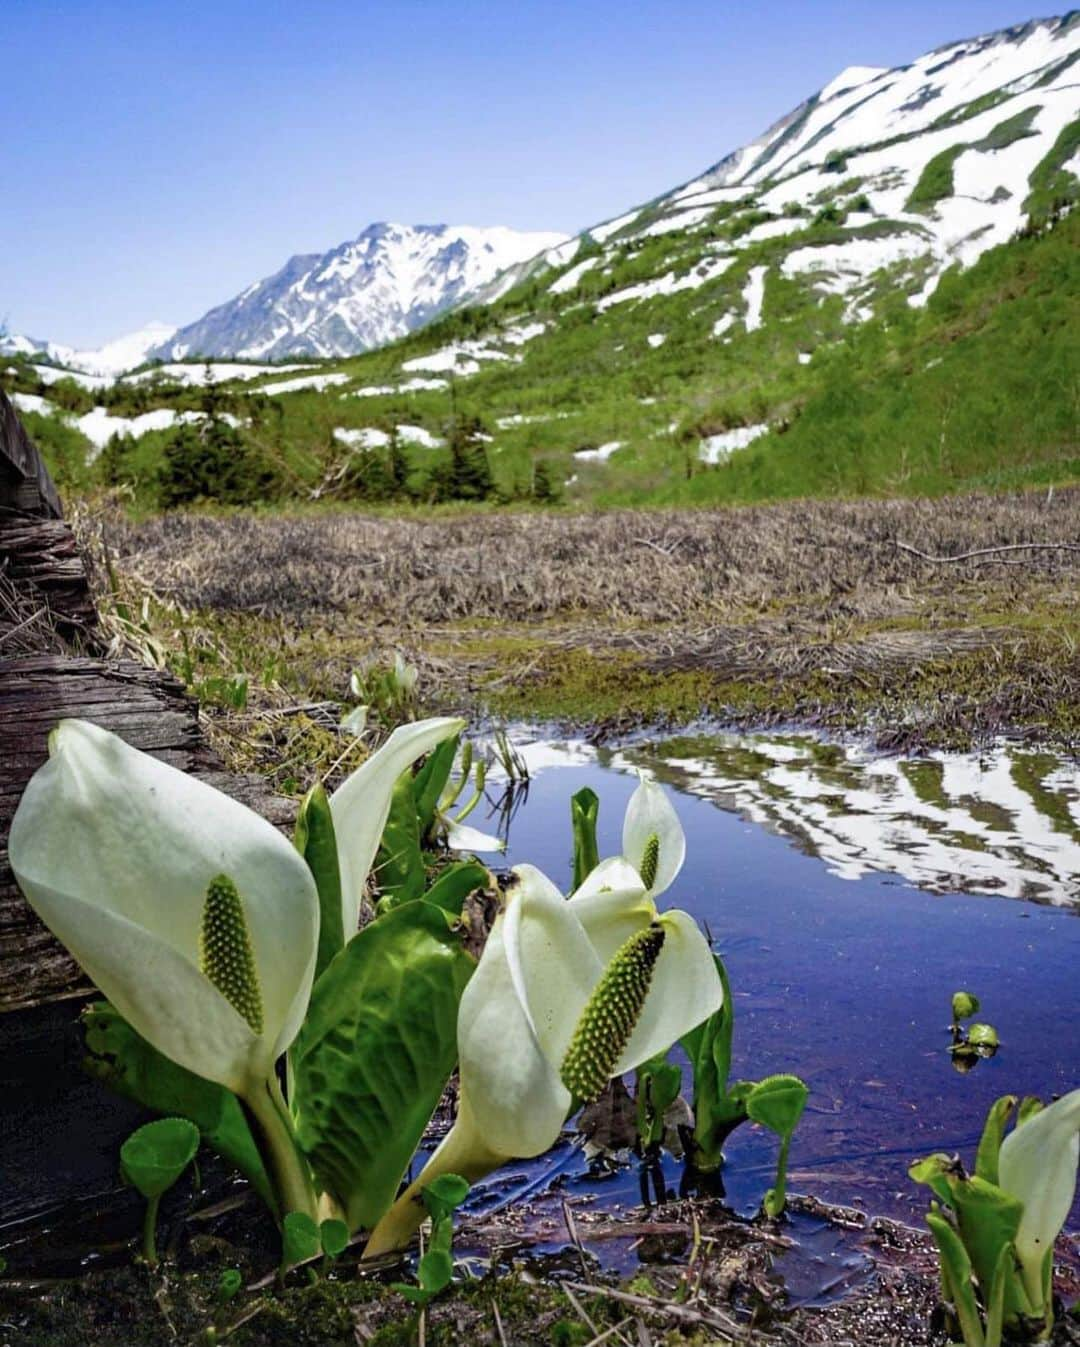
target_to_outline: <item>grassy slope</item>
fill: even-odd
[[[287,496],[302,500],[348,452],[334,437],[334,429],[414,424],[440,435],[454,413],[478,416],[491,437],[488,449],[497,482],[506,491],[526,489],[536,459],[546,459],[556,480],[576,478],[568,499],[587,505],[731,502],[802,496],[913,494],[1075,480],[1078,474],[1080,211],[1064,217],[1052,230],[993,249],[968,271],[947,273],[926,308],[912,309],[905,296],[920,285],[919,267],[879,273],[858,300],[876,313],[861,325],[844,322],[845,299],[813,290],[806,277],[785,278],[779,265],[791,240],[765,239],[740,248],[725,274],[701,286],[597,311],[596,300],[658,275],[678,278],[711,261],[762,218],[750,203],[718,209],[704,228],[631,241],[586,274],[570,294],[551,295],[552,273],[521,284],[495,305],[454,313],[390,348],[327,365],[350,375],[350,385],[274,398],[260,410],[242,387],[221,392],[222,408],[256,421],[250,433],[280,467]],[[519,346],[502,345],[516,359],[484,361],[481,371],[437,390],[355,397],[349,391],[410,379],[405,362],[465,339],[498,345],[498,333],[529,322],[545,322],[545,334]],[[873,238],[896,227],[850,208],[859,198],[860,179],[846,179],[812,206],[825,212],[799,239],[799,247],[824,247],[854,233]],[[168,433],[148,433],[125,453],[124,474],[144,507],[154,505],[154,477]],[[72,435],[49,418],[31,416],[27,423],[66,485],[82,487],[87,475],[75,469]],[[702,437],[765,421],[774,431],[713,469],[699,462]],[[121,386],[115,411],[125,415],[159,405],[199,409],[200,390],[139,390],[139,405],[125,408]],[[754,266],[767,266],[763,327],[744,332],[746,278]],[[607,463],[581,462],[573,452],[616,441],[623,446]],[[441,451],[410,447],[416,487]],[[728,340],[713,335],[713,325],[729,314]],[[829,217],[829,209],[848,212],[844,229]]]

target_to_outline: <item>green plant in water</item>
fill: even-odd
[[[779,1216],[786,1201],[786,1168],[792,1135],[802,1114],[809,1091],[804,1082],[794,1075],[782,1074],[758,1081],[744,1080],[729,1082],[733,1047],[734,1007],[727,971],[721,959],[715,955],[718,974],[724,988],[724,1002],[711,1018],[683,1037],[682,1044],[693,1066],[693,1110],[695,1122],[691,1158],[693,1168],[706,1173],[719,1169],[724,1163],[723,1147],[730,1134],[745,1121],[756,1121],[781,1137],[776,1181],[766,1194],[763,1205],[768,1216]]]
[[[194,1159],[200,1143],[199,1129],[186,1119],[173,1117],[156,1120],[141,1127],[124,1142],[120,1152],[121,1168],[125,1180],[137,1189],[146,1200],[141,1255],[149,1266],[157,1265],[156,1228],[160,1199],[178,1180]]]
[[[991,1106],[978,1147],[974,1172],[969,1175],[957,1158],[937,1153],[910,1166],[910,1177],[930,1187],[937,1201],[932,1202],[926,1221],[938,1249],[943,1291],[955,1327],[967,1347],[1000,1347],[1006,1332],[1013,1341],[1048,1342],[1053,1330],[1052,1270],[1054,1245],[1074,1200],[1080,1151],[1080,1088],[1044,1108],[1038,1099],[1003,1096]],[[1017,1115],[1015,1128],[1006,1136],[1007,1123],[1015,1110]]]
[[[423,1205],[431,1220],[431,1228],[426,1249],[420,1258],[417,1269],[417,1286],[395,1282],[392,1287],[415,1304],[425,1306],[451,1283],[453,1272],[452,1239],[453,1235],[453,1214],[469,1194],[469,1182],[459,1175],[444,1172],[420,1191]]]
[[[540,1155],[556,1141],[568,1116],[602,1089],[609,1078],[630,1071],[664,1051],[717,1007],[723,991],[706,940],[690,916],[677,910],[660,913],[638,875],[621,857],[597,867],[586,883],[567,900],[543,873],[530,866],[519,866],[503,912],[496,919],[479,964],[462,997],[457,1029],[461,1084],[457,1120],[418,1177],[375,1229],[366,1251],[369,1256],[405,1246],[424,1214],[420,1192],[442,1173],[456,1173],[473,1182],[509,1159]]]
[[[979,1022],[964,1026],[961,1021],[968,1020],[980,1011],[980,999],[968,991],[957,991],[952,996],[952,1010],[950,1054],[954,1068],[962,1074],[972,1070],[980,1059],[993,1057],[1001,1044],[996,1029],[991,1025]]]
[[[783,1212],[786,1200],[786,1173],[791,1140],[805,1107],[809,1092],[804,1082],[794,1075],[780,1074],[765,1078],[754,1085],[746,1099],[747,1114],[751,1120],[765,1126],[779,1136],[781,1143],[774,1186],[767,1191],[763,1200],[763,1208],[768,1216],[775,1218]]]

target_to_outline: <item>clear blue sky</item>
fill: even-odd
[[[280,266],[291,253],[325,250],[377,220],[493,224],[576,231],[688,179],[758,132],[849,64],[895,66],[938,44],[1030,18],[1022,0],[876,0],[772,0],[757,4],[711,0],[239,0],[0,0],[0,115],[4,196],[0,209],[0,317],[13,331],[90,346],[157,319],[186,322]]]

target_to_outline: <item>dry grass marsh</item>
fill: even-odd
[[[791,503],[739,509],[618,511],[600,514],[478,513],[428,519],[344,513],[218,516],[178,513],[135,524],[110,516],[103,534],[121,574],[236,646],[238,665],[277,657],[293,689],[307,695],[343,699],[351,666],[399,648],[421,664],[427,705],[484,707],[499,715],[548,718],[616,729],[651,719],[686,721],[707,713],[733,722],[808,721],[844,728],[871,728],[881,742],[958,744],[1013,728],[1074,744],[1080,725],[1080,489],[920,500]]]

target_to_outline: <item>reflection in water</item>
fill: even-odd
[[[938,892],[992,893],[1059,905],[1080,903],[1080,784],[1075,766],[1051,754],[1003,744],[980,754],[944,754],[915,759],[878,756],[806,735],[709,735],[643,743],[613,752],[576,742],[525,745],[521,750],[533,775],[551,767],[596,765],[617,770],[641,769],[683,793],[703,797],[787,837],[841,878],[858,879],[870,872],[892,873],[917,886]]]
[[[668,898],[705,924],[732,977],[736,1018],[733,1078],[754,1078],[792,1070],[808,1082],[812,1093],[792,1149],[789,1190],[920,1223],[926,1200],[906,1176],[910,1161],[934,1151],[973,1153],[992,1100],[1007,1092],[1050,1097],[1080,1085],[1075,1036],[1080,950],[1080,821],[1076,775],[1063,760],[1004,743],[981,755],[888,760],[807,736],[719,735],[672,739],[607,750],[581,743],[522,745],[531,773],[528,796],[511,824],[506,864],[532,862],[565,887],[571,874],[570,795],[588,785],[600,795],[599,854],[619,853],[623,812],[641,769],[666,784],[687,833],[687,862]],[[598,1183],[579,1152],[562,1149],[529,1165],[529,1192],[538,1196],[556,1178],[562,1191],[609,1211],[641,1202],[637,1169],[613,1173]],[[731,1139],[723,1180],[734,1209],[755,1211],[775,1171],[775,1138],[744,1126]],[[949,998],[960,987],[982,999],[979,1015],[1000,1033],[1002,1048],[967,1075],[952,1070]],[[678,1190],[679,1165],[664,1157],[666,1187]],[[1003,902],[985,894],[1038,900]]]

